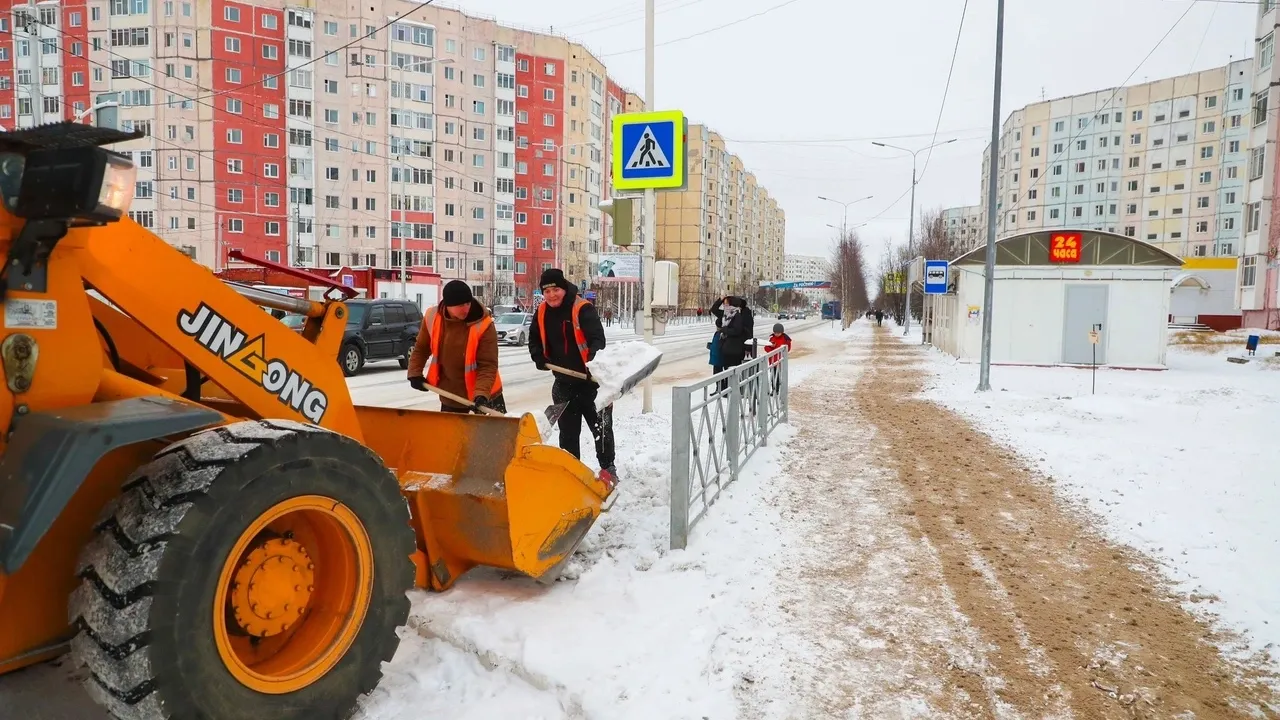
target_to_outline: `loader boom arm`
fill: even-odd
[[[362,434],[344,377],[336,360],[347,317],[346,304],[332,301],[322,305],[317,331],[312,328],[299,335],[203,267],[128,218],[106,226],[71,231],[58,247],[61,252],[71,251],[85,281],[181,357],[208,380],[223,389],[258,418],[286,418],[316,424],[361,440]]]

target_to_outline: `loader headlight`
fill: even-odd
[[[136,168],[127,158],[99,147],[73,147],[34,150],[26,154],[17,200],[10,209],[14,214],[29,220],[55,219],[93,223],[107,223],[119,220],[127,210],[134,196]]]

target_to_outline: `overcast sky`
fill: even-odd
[[[841,217],[841,207],[816,199],[820,195],[846,201],[875,196],[849,207],[849,225],[871,221],[859,231],[871,254],[878,255],[886,240],[906,240],[911,157],[870,145],[876,139],[916,150],[932,143],[964,0],[657,0],[655,97],[659,109],[678,109],[720,133],[787,212],[787,252],[827,255]],[[1238,0],[1189,2],[1185,0],[1006,0],[1002,117],[1030,102],[1119,86],[1184,13],[1190,11],[1132,78],[1134,83],[1209,68],[1251,56],[1257,7]],[[959,139],[935,152],[925,168],[926,153],[920,153],[916,209],[980,203],[981,156],[990,132],[996,0],[970,0],[965,16],[956,63],[937,140]],[[583,43],[604,60],[613,78],[640,94],[644,88],[644,0],[602,0],[594,3],[566,0],[458,0],[463,9],[531,29],[551,28]]]

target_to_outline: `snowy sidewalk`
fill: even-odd
[[[471,719],[716,720],[816,720],[820,718],[1075,718],[1079,720],[1275,717],[1274,710],[1256,710],[1270,697],[1250,668],[1228,664],[1206,640],[1213,633],[1180,606],[1139,554],[1104,539],[1088,518],[1061,503],[1050,484],[969,421],[920,395],[930,378],[927,349],[899,342],[895,334],[860,321],[846,331],[823,328],[806,334],[793,375],[790,419],[693,530],[687,551],[667,551],[670,420],[662,414],[639,415],[633,398],[624,399],[615,418],[623,496],[588,536],[560,582],[547,589],[520,577],[479,569],[444,594],[415,593],[412,624],[380,687],[362,702],[361,720]]]

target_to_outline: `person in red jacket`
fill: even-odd
[[[775,323],[772,329],[772,333],[768,340],[765,350],[767,354],[779,349],[785,346],[790,354],[792,343],[792,339],[784,332],[784,326],[780,323]],[[773,380],[773,391],[775,395],[779,392],[781,376],[778,370],[773,368],[780,362],[780,356],[775,356],[770,358],[768,362],[774,375]]]

